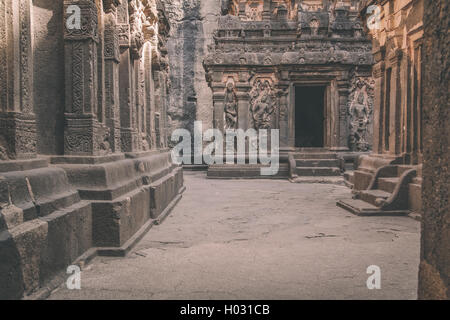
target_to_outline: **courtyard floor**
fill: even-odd
[[[81,290],[68,290],[62,286],[51,294],[50,299],[416,299],[420,236],[420,223],[408,217],[357,217],[335,206],[336,200],[350,197],[350,190],[342,186],[319,184],[293,184],[287,181],[247,180],[207,180],[204,173],[185,172],[185,182],[187,189],[182,199],[162,225],[153,227],[126,258],[98,257],[83,269],[81,276]],[[381,290],[368,290],[366,283],[369,275],[365,272],[370,264],[381,267]]]

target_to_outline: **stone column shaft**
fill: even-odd
[[[65,40],[65,77],[66,85],[65,128],[64,151],[66,155],[75,155],[96,156],[109,151],[105,129],[97,120],[98,104],[98,59],[97,55],[98,35],[98,17],[97,8],[93,0],[64,0],[64,7],[65,20],[64,24],[65,30],[64,34]],[[81,9],[81,29],[70,25],[68,21],[74,13],[67,9],[73,5]]]
[[[384,113],[384,91],[385,81],[384,77],[385,71],[385,67],[384,62],[380,62],[374,67],[373,71],[373,75],[375,82],[374,95],[374,120],[373,143],[373,152],[380,154],[383,152],[383,141]]]
[[[136,128],[134,125],[135,113],[134,107],[133,80],[132,76],[133,68],[133,63],[131,55],[131,36],[129,20],[128,5],[128,1],[122,1],[122,2],[118,8],[118,20],[120,55],[119,77],[120,107],[121,142],[121,146],[122,152],[133,152],[137,150],[138,138]]]
[[[32,158],[36,157],[36,121],[33,106],[33,58],[31,24],[31,0],[1,0],[0,5],[0,160],[10,160]]]
[[[120,114],[119,103],[120,99],[119,92],[119,63],[120,59],[119,44],[119,31],[117,25],[117,7],[120,3],[120,0],[104,0],[104,7],[105,15],[104,22],[105,26],[104,33],[104,37],[105,93],[105,121],[110,133],[110,143],[112,152],[121,152],[120,131]]]
[[[402,133],[401,116],[401,88],[400,67],[402,55],[402,51],[399,49],[389,58],[391,67],[390,95],[391,96],[387,98],[390,99],[390,115],[388,115],[390,118],[390,125],[389,129],[390,133],[389,137],[390,141],[390,150],[389,150],[391,154],[399,155],[401,151],[401,137]]]
[[[348,130],[349,132],[348,123],[348,112],[347,108],[348,106],[349,88],[349,84],[347,80],[339,80],[337,85],[338,95],[338,106],[337,106],[339,113],[338,112],[339,125],[337,130],[339,137],[337,140],[339,149],[342,150],[348,149]]]

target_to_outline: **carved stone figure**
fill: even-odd
[[[255,130],[262,129],[270,129],[272,126],[272,115],[275,111],[274,104],[274,95],[273,90],[269,81],[267,80],[257,80],[250,94],[251,99],[250,110],[252,126]]]
[[[260,1],[248,1],[246,5],[245,12],[247,20],[252,21],[261,21],[262,19],[263,7],[263,3]]]
[[[372,122],[373,104],[373,86],[367,79],[361,78],[355,78],[354,83],[352,88],[353,92],[350,96],[350,104],[349,109],[350,123],[349,121],[350,131],[349,144],[351,149],[354,151],[368,151],[371,149],[369,126]]]
[[[227,85],[225,94],[224,105],[225,129],[237,129],[238,108],[237,103],[237,99],[233,82],[229,81]]]
[[[144,39],[143,28],[144,22],[146,19],[144,12],[144,7],[141,1],[131,0],[129,3],[130,20],[131,36],[131,45],[132,53],[134,58],[140,57],[142,47],[145,41]]]

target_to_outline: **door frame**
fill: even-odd
[[[334,102],[333,95],[333,82],[329,80],[307,80],[303,81],[296,81],[291,83],[290,92],[291,99],[290,100],[290,115],[291,121],[289,121],[292,145],[292,147],[296,148],[296,103],[296,87],[324,87],[324,122],[323,126],[324,134],[323,148],[328,149],[332,148],[335,140],[332,133],[335,131],[336,119]]]

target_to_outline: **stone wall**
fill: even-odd
[[[449,168],[450,154],[449,144],[450,134],[450,123],[449,118],[450,112],[449,99],[450,53],[448,28],[450,21],[449,15],[450,5],[448,0],[438,0],[434,1],[425,1],[424,25],[425,31],[423,71],[425,87],[423,92],[424,146],[423,177],[423,210],[421,260],[419,279],[419,299],[450,299],[450,212],[449,208],[450,190],[449,182],[450,178]]]
[[[207,53],[207,47],[212,41],[212,34],[217,26],[217,19],[220,14],[221,0],[168,0],[164,1],[171,25],[171,36],[168,42],[169,57],[171,62],[171,77],[172,93],[169,99],[169,120],[170,130],[181,128],[193,130],[194,120],[203,121],[204,128],[212,128],[212,93],[206,82],[203,61],[204,57]]]
[[[33,33],[34,49],[34,77],[35,81],[34,92],[34,97],[37,120],[37,128],[40,138],[37,146],[39,154],[56,155],[63,154],[64,111],[61,107],[64,103],[64,41],[61,22],[63,18],[63,0],[41,0],[39,1],[34,1],[33,13],[34,29]],[[49,117],[48,114],[54,114],[54,117]]]

